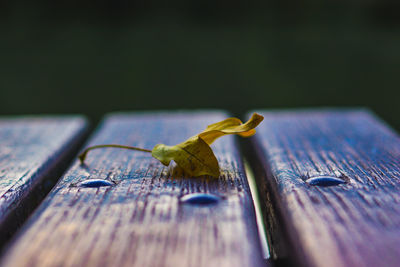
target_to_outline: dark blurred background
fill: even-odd
[[[59,1],[10,1],[0,1],[0,115],[48,113],[84,113],[96,122],[103,114],[111,111],[130,110],[211,108],[226,109],[237,115],[249,109],[333,106],[368,106],[398,130],[400,129],[400,87],[400,1],[383,0],[345,1],[314,0],[230,1],[226,0],[180,1],[77,0]]]

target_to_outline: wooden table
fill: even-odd
[[[165,167],[147,153],[110,148],[92,150],[83,166],[76,158],[77,152],[88,146],[109,143],[115,143],[151,149],[157,143],[174,145],[201,131],[209,124],[230,116],[223,111],[194,111],[109,114],[90,136],[86,119],[78,116],[48,117],[10,117],[0,119],[0,224],[2,252],[0,266],[258,266],[400,266],[400,138],[393,130],[368,110],[315,109],[284,111],[257,111],[265,116],[265,121],[258,127],[256,136],[243,140],[230,135],[219,139],[212,146],[221,167],[221,175],[218,179],[209,177],[190,178],[173,166]]]

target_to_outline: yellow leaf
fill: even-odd
[[[220,175],[218,162],[213,152],[207,143],[199,137],[195,136],[180,144],[173,146],[167,146],[163,144],[159,144],[154,147],[152,151],[152,156],[157,159],[166,166],[169,165],[171,160],[173,160],[187,173],[192,176],[210,175],[216,177]]]
[[[82,164],[83,164],[88,152],[93,149],[111,147],[135,150],[145,152],[151,152],[153,157],[157,159],[163,164],[168,166],[173,159],[187,174],[194,176],[209,175],[217,178],[220,174],[218,162],[210,146],[216,139],[224,135],[231,134],[237,134],[243,137],[248,137],[255,134],[255,129],[264,117],[256,113],[254,113],[250,119],[246,123],[242,123],[238,118],[229,118],[219,122],[209,125],[203,132],[188,139],[184,142],[174,146],[169,146],[162,144],[158,144],[151,150],[124,145],[110,144],[98,145],[86,148],[79,156]]]
[[[218,138],[224,135],[231,134],[237,134],[243,137],[249,137],[255,134],[255,129],[258,125],[263,120],[263,116],[256,113],[255,112],[247,122],[243,124],[239,119],[235,118],[229,118],[219,122],[210,125],[201,133],[198,136],[204,140],[207,144],[211,144]]]

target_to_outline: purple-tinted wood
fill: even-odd
[[[227,136],[217,141],[213,147],[220,164],[222,173],[220,178],[200,177],[196,178],[186,177],[176,168],[165,167],[148,153],[112,148],[99,149],[89,152],[85,167],[76,161],[21,232],[3,259],[2,266],[179,266],[224,266],[228,267],[241,266],[265,266],[261,254],[252,199],[242,164],[232,136]],[[120,114],[108,116],[89,143],[91,145],[114,143],[151,149],[155,145],[159,143],[174,145],[201,131],[209,124],[226,118],[226,114],[217,112]]]
[[[400,140],[398,135],[367,110],[294,110],[296,111],[259,112],[265,116],[264,123],[258,128],[258,133],[252,142],[253,153],[259,157],[253,165],[257,170],[258,185],[261,193],[266,218],[269,226],[274,226],[269,237],[275,257],[291,257],[296,265],[313,266],[400,266]]]
[[[77,151],[83,140],[87,123],[82,117],[74,116],[42,117],[28,116],[26,117],[16,117],[0,118],[0,241],[2,247],[15,231],[51,189],[67,167],[67,163]]]

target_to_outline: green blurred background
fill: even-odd
[[[377,0],[357,1],[220,1],[133,1],[119,0],[71,1],[0,1],[0,114],[81,113],[88,115],[95,123],[106,112],[128,110],[214,108],[226,109],[237,115],[250,109],[334,106],[368,106],[398,130],[400,126],[399,112],[400,80],[400,1]]]

